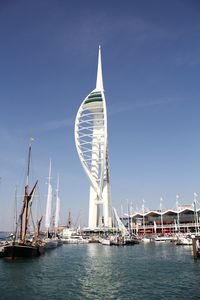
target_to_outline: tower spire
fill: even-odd
[[[75,142],[77,151],[82,165],[90,182],[89,211],[89,215],[88,226],[90,229],[94,229],[103,225],[104,226],[110,228],[112,227],[111,193],[110,188],[109,172],[108,149],[107,124],[107,116],[106,103],[103,86],[101,59],[101,47],[99,46],[97,76],[96,87],[83,101],[77,113],[74,132],[75,132]]]
[[[98,60],[97,76],[96,85],[96,90],[103,91],[104,91],[103,82],[102,71],[101,56],[101,47],[99,44]]]

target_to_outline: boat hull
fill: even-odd
[[[54,249],[57,248],[58,244],[58,240],[57,239],[53,239],[47,238],[45,241],[44,239],[45,245],[46,250]]]
[[[44,252],[44,247],[42,246],[36,245],[32,246],[34,245],[18,244],[16,245],[9,245],[4,247],[4,251],[3,256],[5,260],[11,260],[23,258],[30,258],[37,257],[43,254]]]
[[[77,238],[69,238],[65,239],[62,239],[63,244],[85,244],[89,243],[89,240],[85,239]]]
[[[4,247],[2,245],[0,248],[0,257],[1,259],[4,255]]]
[[[139,244],[139,242],[140,241],[136,240],[127,239],[125,242],[125,243],[128,247],[130,245],[131,246],[137,244]]]
[[[108,238],[100,238],[99,241],[102,245],[106,245],[110,246],[111,244],[111,240]]]

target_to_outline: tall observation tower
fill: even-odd
[[[89,223],[88,225],[90,229],[99,228],[97,227],[104,226],[110,228],[112,227],[112,210],[110,190],[109,167],[108,148],[107,125],[107,118],[106,103],[105,99],[102,74],[101,55],[101,49],[99,46],[98,62],[96,87],[83,101],[78,111],[75,122],[75,142],[78,154],[82,165],[90,181],[91,186],[90,187],[89,214]]]

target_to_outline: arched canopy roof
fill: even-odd
[[[149,211],[144,213],[140,213],[138,212],[131,215],[132,218],[137,218],[145,216],[150,216],[154,217],[163,215],[177,215],[178,213],[181,214],[189,214],[194,213],[194,209],[190,208],[185,208],[179,211],[169,209],[165,211]],[[197,211],[199,214],[200,210],[200,209],[198,209]]]

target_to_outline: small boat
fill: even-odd
[[[118,236],[111,236],[110,240],[110,244],[114,246],[122,246],[126,245],[126,242],[124,236],[120,236],[116,235]]]
[[[192,245],[192,239],[191,235],[185,235],[181,236],[178,236],[176,241],[175,242],[176,245],[188,245],[188,246]]]
[[[63,238],[60,240],[64,243],[62,244],[85,244],[89,243],[89,239],[86,239],[84,238],[80,235],[72,235],[69,237]]]
[[[37,257],[44,253],[44,246],[43,242],[39,238],[39,233],[40,225],[42,218],[38,223],[38,230],[34,237],[30,240],[27,236],[27,231],[30,215],[31,217],[31,208],[36,188],[37,184],[37,180],[30,193],[29,192],[29,172],[30,168],[31,148],[31,144],[33,140],[32,138],[30,141],[28,155],[28,164],[26,180],[25,188],[24,193],[24,199],[23,204],[22,211],[20,215],[20,228],[19,239],[16,239],[16,235],[13,236],[13,240],[9,244],[4,246],[3,252],[3,256],[5,260],[11,260],[21,258],[30,258]],[[16,231],[17,233],[17,228]]]
[[[127,235],[129,236],[125,236],[125,241],[126,245],[132,245],[139,244],[139,241],[135,235]]]
[[[158,242],[165,242],[170,241],[173,239],[171,237],[163,235],[159,235],[153,239],[155,240],[153,241]]]
[[[103,237],[99,238],[99,243],[103,244],[101,245],[116,246],[122,246],[126,245],[126,242],[124,236],[116,235],[111,235],[107,237]]]
[[[59,236],[57,239],[57,245],[58,247],[63,245],[63,242]]]
[[[100,244],[109,246],[111,245],[111,241],[109,237],[104,237],[106,238],[99,238],[99,243],[102,243]]]
[[[147,236],[145,236],[141,238],[141,242],[146,243],[152,242],[153,241],[152,237],[148,236],[150,237]]]
[[[58,245],[58,240],[55,238],[47,238],[43,241],[45,242],[45,246],[46,250],[51,249],[53,249],[57,247]]]
[[[63,229],[61,237],[63,244],[85,244],[89,243],[89,238],[85,236],[84,236],[75,229],[71,227],[71,220],[69,223],[69,221],[71,218],[70,214],[69,214],[68,227]]]

